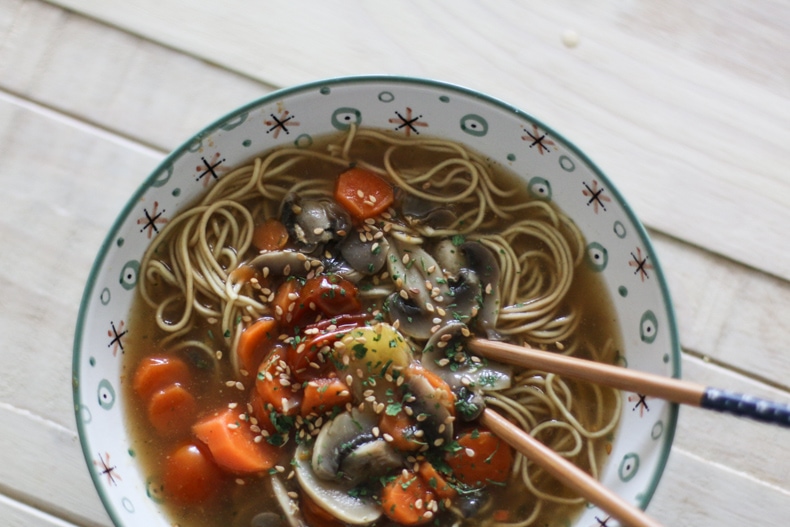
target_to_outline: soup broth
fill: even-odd
[[[577,516],[584,502],[493,436],[475,421],[484,404],[492,407],[595,476],[606,458],[620,411],[618,394],[608,389],[482,360],[464,347],[474,337],[499,339],[614,364],[621,345],[617,320],[601,279],[583,260],[585,242],[572,222],[552,204],[532,198],[521,178],[456,144],[429,138],[405,140],[378,130],[354,129],[315,142],[309,149],[276,149],[221,177],[198,201],[170,220],[143,259],[124,360],[125,398],[133,445],[152,499],[162,502],[172,522],[183,527],[282,525],[345,526],[544,524]],[[356,433],[340,427],[344,421],[355,424]]]

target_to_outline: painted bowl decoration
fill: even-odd
[[[667,376],[679,376],[679,345],[668,291],[647,233],[616,188],[586,156],[551,128],[516,108],[469,89],[430,80],[375,76],[332,79],[274,92],[209,125],[168,156],[133,195],[108,234],[91,271],[79,313],[73,359],[75,413],[87,465],[109,515],[117,525],[190,525],[198,519],[223,518],[216,525],[332,525],[476,525],[522,523],[587,526],[606,521],[606,513],[574,496],[476,422],[481,407],[491,406],[593,474],[626,500],[644,509],[657,487],[671,446],[677,416],[674,404],[479,359],[465,345],[470,337],[501,339]]]

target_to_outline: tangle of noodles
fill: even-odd
[[[149,246],[142,260],[139,296],[154,314],[162,346],[178,353],[188,349],[202,357],[221,377],[242,380],[245,375],[236,352],[241,332],[260,317],[272,315],[273,291],[250,280],[243,268],[258,252],[253,245],[253,232],[262,219],[280,216],[283,199],[294,194],[303,200],[333,197],[334,176],[352,165],[374,172],[392,183],[401,198],[408,196],[452,209],[454,220],[438,224],[408,219],[392,210],[382,215],[373,232],[390,241],[390,247],[425,248],[429,253],[440,239],[477,241],[491,251],[499,265],[498,306],[493,330],[498,338],[606,362],[614,362],[618,335],[611,327],[595,336],[594,299],[583,300],[577,290],[594,281],[584,264],[585,241],[575,224],[552,204],[525,197],[524,184],[501,176],[484,158],[458,144],[433,138],[397,137],[382,131],[354,128],[321,144],[325,149],[281,148],[221,176],[201,199],[170,220]],[[484,389],[486,403],[564,456],[597,477],[606,442],[611,440],[620,413],[621,397],[614,391],[536,371],[516,371],[508,389]],[[521,503],[514,515],[505,519],[490,515],[482,524],[518,526],[535,525],[568,506],[580,507],[584,501],[566,491],[535,465],[518,454],[511,473],[524,487],[500,491]],[[398,283],[384,271],[369,278],[359,297],[378,310],[386,297],[399,291]],[[328,177],[307,176],[305,166],[320,167]],[[205,338],[206,329],[223,337],[210,341]],[[424,343],[414,338],[413,347],[420,351]]]

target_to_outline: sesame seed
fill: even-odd
[[[225,385],[228,387],[233,387],[235,385],[235,381],[229,380],[230,381],[226,381]]]
[[[238,429],[239,427],[240,426],[236,423],[228,423],[227,426],[227,428],[232,429]]]
[[[470,448],[466,448],[465,450],[465,454],[469,457],[474,457],[475,455],[475,451]]]
[[[243,391],[245,390],[244,384],[240,382],[236,382],[235,385],[235,386],[238,390]]]
[[[243,479],[239,478],[236,479],[235,480],[236,484],[240,485],[244,485],[245,483],[245,482]]]
[[[318,227],[313,230],[314,234],[319,235],[323,234],[324,233],[324,229],[320,227]]]
[[[357,190],[357,196],[364,199],[365,196],[363,191],[361,190]]]
[[[399,292],[399,295],[404,299],[408,299],[409,297],[407,291],[403,289],[402,288]]]
[[[428,510],[423,513],[423,518],[429,519],[433,517],[433,512],[429,510]]]
[[[492,290],[492,286],[490,283],[486,285],[485,292],[487,294],[491,294]]]
[[[262,435],[258,435],[254,437],[253,440],[255,443],[259,443],[263,440],[263,436]]]
[[[422,498],[416,500],[414,504],[415,508],[419,510],[423,508],[424,503]]]
[[[297,493],[293,491],[289,491],[287,494],[289,498],[296,500],[299,496],[298,493]]]
[[[437,309],[436,310],[439,315],[443,317],[446,315],[446,311],[441,307],[437,307]],[[466,336],[468,336],[467,334]]]

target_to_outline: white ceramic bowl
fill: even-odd
[[[109,515],[117,525],[169,526],[136,461],[127,434],[120,378],[124,339],[131,328],[127,325],[140,259],[164,219],[172,217],[232,166],[276,145],[307,145],[314,137],[344,129],[352,122],[363,126],[393,130],[404,135],[421,133],[456,140],[512,169],[538,198],[553,201],[579,225],[587,240],[588,260],[602,275],[620,321],[624,347],[623,362],[627,367],[667,376],[679,376],[679,347],[670,297],[653,248],[642,225],[610,180],[581,152],[555,131],[527,114],[500,101],[469,89],[428,80],[380,76],[331,79],[278,91],[249,104],[211,124],[169,155],[141,186],[121,212],[101,248],[85,289],[76,330],[73,363],[75,414],[88,468]],[[677,414],[675,405],[649,398],[648,404],[636,394],[623,393],[623,406],[620,424],[601,477],[604,484],[639,507],[646,507],[659,481],[672,443]],[[607,515],[590,505],[574,523],[579,526],[595,525]]]

